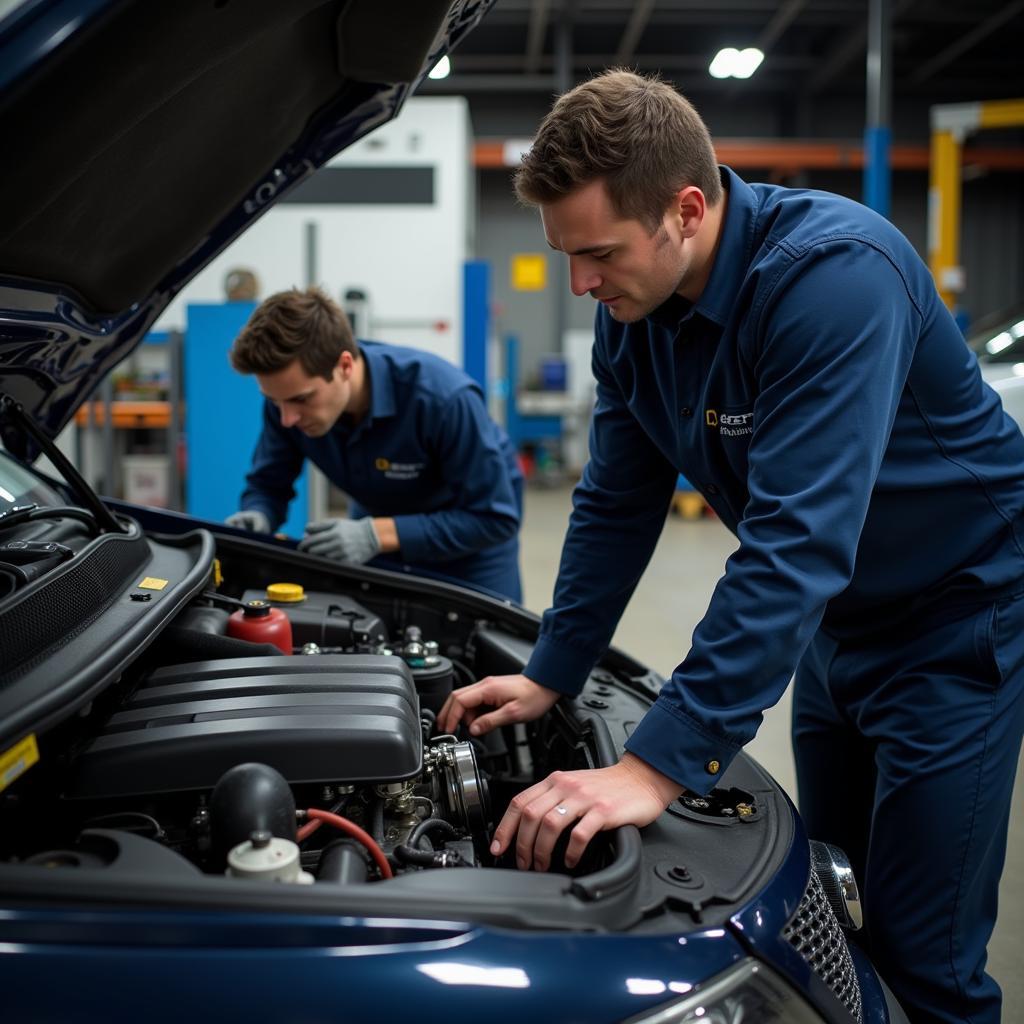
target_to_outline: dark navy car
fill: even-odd
[[[753,760],[740,755],[712,793],[681,798],[649,827],[602,833],[574,871],[522,872],[488,854],[489,833],[514,794],[552,771],[613,763],[663,681],[623,653],[609,649],[578,699],[560,701],[544,719],[474,740],[434,734],[434,714],[454,686],[524,667],[538,628],[537,618],[512,604],[441,581],[334,564],[228,528],[97,498],[51,442],[100,380],[137,345],[171,298],[247,225],[343,147],[393,116],[427,70],[485,14],[486,2],[328,0],[25,0],[0,19],[0,132],[5,152],[0,213],[0,981],[8,1020],[526,1021],[632,1022],[882,1022],[904,1018],[847,931],[858,924],[857,890],[839,850],[810,842],[788,797]],[[227,619],[253,600],[286,611],[293,629],[293,651],[228,635]],[[31,466],[45,451],[64,479],[45,477]]]

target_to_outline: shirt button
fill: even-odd
[[[691,417],[693,413],[692,408],[687,406],[683,406],[680,411],[681,415],[685,417]]]
[[[710,760],[705,764],[705,769],[709,774],[716,775],[720,772],[720,762],[717,760]]]
[[[706,488],[707,493],[714,495],[718,495],[718,488],[713,484],[708,484]]]

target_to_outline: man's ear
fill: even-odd
[[[342,380],[348,380],[352,373],[355,363],[354,359],[351,353],[347,351],[342,351],[338,359],[337,368],[341,371]]]
[[[702,223],[707,210],[707,202],[702,190],[696,186],[686,186],[678,191],[674,197],[672,207],[673,214],[677,218],[683,237],[691,237],[696,234]]]

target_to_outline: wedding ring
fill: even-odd
[[[564,816],[568,813],[568,809],[563,805],[558,805],[560,806],[556,806],[555,811],[559,814]]]

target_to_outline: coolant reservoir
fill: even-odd
[[[242,879],[304,884],[313,884],[313,876],[301,869],[299,848],[295,843],[283,838],[272,836],[269,831],[256,831],[245,841],[237,845],[228,853],[227,875]]]
[[[243,608],[232,613],[228,620],[228,636],[259,643],[268,643],[276,646],[285,654],[292,655],[292,632],[290,620],[281,609],[270,606],[265,600],[248,600]]]
[[[267,601],[276,604],[296,604],[306,601],[306,596],[303,587],[298,584],[281,582],[268,585],[266,589]]]

